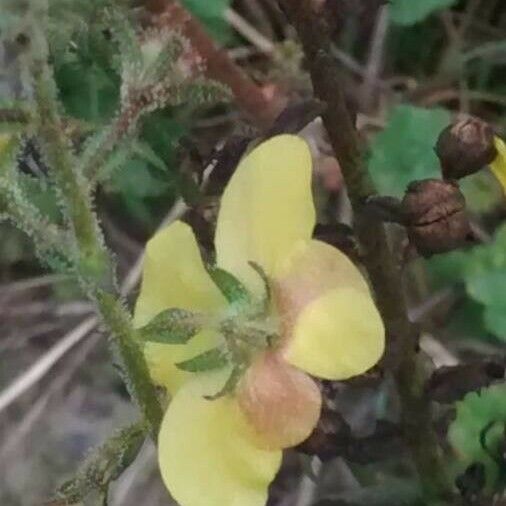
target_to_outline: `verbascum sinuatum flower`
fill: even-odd
[[[168,489],[180,506],[263,506],[267,501],[269,485],[279,470],[283,449],[296,445],[308,437],[317,423],[321,407],[321,393],[313,377],[335,380],[342,380],[364,373],[378,362],[384,350],[384,327],[366,282],[357,267],[339,250],[311,238],[316,220],[311,188],[312,167],[310,151],[302,138],[290,135],[280,135],[260,144],[243,158],[227,186],[221,201],[215,237],[216,268],[205,268],[193,231],[186,225],[178,221],[157,234],[147,245],[142,286],[135,310],[135,322],[141,335],[151,335],[144,348],[153,381],[166,388],[171,399],[160,430],[158,445],[161,474]],[[174,318],[172,341],[156,337],[156,329],[163,329],[163,314]]]

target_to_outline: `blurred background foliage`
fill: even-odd
[[[380,194],[401,196],[410,180],[438,177],[439,165],[433,146],[440,132],[458,113],[472,113],[492,123],[499,134],[506,132],[506,6],[502,0],[391,0],[386,4],[377,0],[335,0],[336,29],[334,51],[344,79],[346,94],[368,147],[367,164]],[[92,333],[0,416],[0,462],[9,463],[0,477],[0,504],[8,506],[39,504],[73,468],[89,447],[102,441],[112,428],[134,419],[134,413],[113,370],[109,366],[104,344]],[[108,177],[98,189],[98,206],[108,240],[117,257],[122,276],[129,271],[147,240],[179,196],[197,208],[204,223],[212,221],[214,204],[198,190],[203,168],[212,155],[214,146],[233,134],[248,135],[255,131],[233,103],[210,107],[179,106],[163,108],[142,121],[139,138],[116,150],[106,162]],[[483,245],[431,258],[413,260],[406,268],[407,289],[413,311],[432,347],[435,341],[444,351],[431,358],[444,363],[491,358],[504,360],[506,327],[506,200],[495,179],[486,171],[465,179],[462,187]],[[26,238],[8,224],[0,224],[0,308],[0,389],[8,386],[90,314],[91,308],[65,280],[42,271]],[[51,0],[51,56],[68,127],[77,145],[109,123],[119,109],[121,79],[117,48],[105,10],[109,0]],[[294,101],[310,96],[302,58],[285,19],[273,0],[182,0],[186,7],[201,21],[210,35],[248,75],[267,91],[273,87]],[[485,427],[491,426],[486,445],[494,451],[505,443],[506,397],[503,387],[493,387],[480,395],[473,393],[458,405],[457,418],[450,431],[450,441],[464,457],[458,467],[460,473],[470,464],[482,461],[494,481],[504,472],[504,464],[492,459],[479,440]],[[391,502],[392,481],[372,480],[366,466],[351,465],[362,486],[342,471],[337,481],[329,482],[333,472],[319,477],[321,493],[313,504],[418,504],[414,486],[392,462],[389,475],[402,477],[394,486],[405,502]],[[19,72],[12,31],[16,9],[23,9],[23,1],[0,0],[0,108],[23,98],[27,91]],[[132,470],[118,483],[112,504],[169,504],[165,492],[160,486],[152,449],[146,446]],[[27,175],[24,183],[37,207],[58,217],[53,193],[44,182],[44,167],[32,142],[25,143],[21,166]],[[363,391],[342,402],[352,413],[346,422],[363,427],[371,402],[379,407],[382,398],[366,396]],[[271,504],[296,504],[288,492],[299,479],[282,476]],[[319,191],[332,203],[345,201],[342,190],[321,187]],[[294,457],[286,469],[300,471]],[[273,46],[269,53],[264,50],[265,39]],[[399,231],[393,226],[392,237],[396,242]],[[360,421],[354,419],[356,412],[362,413]],[[133,2],[134,11],[143,2]]]

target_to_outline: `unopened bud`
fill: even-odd
[[[430,256],[434,254],[447,252],[466,245],[474,238],[466,211],[466,203],[457,183],[453,181],[446,181],[435,179],[428,179],[411,183],[402,202],[402,212],[410,241],[422,256]]]
[[[467,118],[445,128],[439,136],[435,149],[441,163],[444,179],[458,179],[473,174],[492,162],[498,156],[494,141],[494,133],[492,127],[481,119]]]

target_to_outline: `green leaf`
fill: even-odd
[[[496,234],[492,243],[475,248],[470,254],[470,261],[464,273],[467,293],[475,300],[485,306],[484,322],[488,330],[501,340],[506,341],[506,258],[506,225],[503,225]]]
[[[405,105],[401,105],[394,109],[388,122],[386,129],[377,136],[372,145],[369,166],[370,173],[380,193],[400,197],[404,194],[405,189],[411,181],[440,176],[439,163],[434,148],[438,136],[442,129],[450,123],[450,114],[444,109],[426,109]]]
[[[150,171],[147,162],[135,156],[122,165],[120,170],[115,170],[112,174],[112,176],[108,186],[111,191],[120,193],[127,198],[138,199],[143,199],[163,195],[167,189],[168,183],[157,177]]]
[[[121,430],[102,445],[90,454],[78,471],[75,477],[62,485],[57,492],[54,503],[65,500],[72,504],[85,500],[95,491],[106,492],[110,483],[118,478],[135,459],[146,437],[146,428],[144,424],[138,423]]]
[[[29,199],[32,204],[40,211],[42,215],[54,222],[61,222],[61,211],[57,203],[57,195],[53,186],[50,185],[43,179],[33,177],[23,174],[18,174],[18,182],[22,191]]]
[[[502,225],[491,242],[463,251],[457,251],[432,258],[428,263],[429,270],[435,288],[440,288],[449,284],[463,283],[468,297],[464,311],[455,311],[454,318],[459,320],[458,325],[454,325],[458,335],[471,337],[488,338],[493,336],[506,343],[506,225]]]
[[[185,344],[202,328],[202,324],[199,318],[195,313],[183,309],[171,308],[160,313],[145,326],[139,330],[140,337],[144,341],[166,344]]]
[[[208,30],[218,41],[222,42],[226,41],[230,34],[230,30],[224,16],[226,9],[230,6],[231,0],[208,0],[204,1],[200,0],[183,0],[183,4],[197,17],[198,17]]]
[[[499,470],[490,453],[494,454],[498,449],[499,445],[504,441],[504,425],[506,421],[506,383],[489,387],[478,392],[473,392],[467,395],[462,402],[457,403],[457,413],[454,422],[450,425],[448,434],[449,440],[459,456],[459,468],[462,470],[472,463],[479,462],[485,465],[488,485],[492,485],[498,477]]]
[[[191,359],[175,364],[179,369],[190,372],[200,372],[218,369],[225,367],[228,363],[228,360],[225,352],[220,348],[216,348],[197,355]]]
[[[484,337],[487,332],[499,339],[506,342],[506,246],[506,225],[503,225],[497,232],[493,240],[489,243],[481,245],[465,251],[457,251],[435,257],[427,263],[436,288],[449,283],[464,283],[469,300],[474,308],[471,312],[468,308],[459,318],[466,318],[472,315],[474,319],[478,318],[483,328],[481,332],[477,332],[474,337]],[[467,322],[460,331],[460,335],[469,335],[470,326]],[[475,331],[479,329],[479,325],[474,327]]]
[[[485,308],[484,317],[484,322],[487,329],[493,334],[504,342],[506,342],[506,303],[502,302],[502,304],[490,305]],[[504,288],[503,290],[503,298],[504,296]]]
[[[148,143],[138,140],[134,140],[132,145],[132,149],[134,153],[142,159],[158,169],[162,172],[167,172],[167,167],[165,163],[151,147]]]
[[[437,11],[450,7],[456,4],[458,0],[390,0],[390,13],[392,21],[397,24],[404,25],[411,25],[416,23],[422,21],[430,15]]]
[[[168,167],[173,169],[175,173],[179,167],[176,167],[175,147],[179,141],[188,132],[188,121],[182,113],[177,116],[177,112],[173,110],[157,111],[151,114],[144,119],[142,127],[142,133],[141,137],[165,163]]]
[[[209,274],[224,296],[230,304],[241,306],[241,307],[250,305],[252,301],[251,296],[248,290],[237,278],[227,271],[217,267],[209,268]]]
[[[111,70],[94,61],[80,55],[76,55],[75,59],[62,64],[56,71],[55,76],[60,92],[60,96],[67,112],[77,118],[94,122],[102,121],[112,116],[116,110],[119,98],[119,79]]]

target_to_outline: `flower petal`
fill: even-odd
[[[170,405],[163,420],[159,437],[159,461],[162,477],[168,489],[180,506],[264,506],[268,496],[268,487],[278,471],[281,463],[281,451],[272,452],[259,449],[254,445],[254,437],[234,397],[224,397],[214,401],[208,401],[203,396],[215,393],[224,382],[223,374],[207,374],[197,376],[180,389]]]
[[[495,144],[498,154],[497,158],[489,165],[492,171],[499,181],[502,186],[505,193],[506,193],[506,144],[499,138],[495,136]]]
[[[320,390],[314,381],[308,375],[292,366],[272,353],[266,353],[260,357],[250,366],[240,384],[237,394],[239,405],[259,437],[259,445],[267,449],[281,449],[295,446],[308,438],[318,422],[320,414],[322,401]]]
[[[288,339],[299,314],[307,305],[330,290],[341,287],[353,288],[368,295],[369,291],[367,283],[358,268],[338,249],[320,241],[312,240],[303,243],[299,243],[280,265],[275,275],[274,294],[279,315],[283,325],[283,333]]]
[[[363,373],[377,363],[384,351],[384,329],[382,320],[370,295],[352,287],[347,286],[329,291],[306,306],[300,314],[294,326],[292,334],[282,350],[283,357],[291,364],[317,377],[333,380],[343,380]]]
[[[262,143],[244,158],[229,182],[222,198],[215,239],[218,265],[236,276],[252,290],[260,294],[263,286],[257,273],[248,265],[249,260],[258,263],[268,275],[272,275],[279,260],[286,256],[298,241],[310,239],[315,223],[315,212],[311,190],[312,161],[308,146],[301,138],[291,135],[280,135]]]
[[[188,380],[194,376],[193,373],[181,370],[175,364],[186,361],[198,355],[216,347],[223,339],[221,335],[212,330],[203,330],[193,337],[187,344],[181,345],[170,345],[154,343],[147,343],[144,348],[144,353],[153,382],[164,387],[173,396],[180,387]]]
[[[175,222],[154,236],[147,244],[144,266],[142,286],[135,308],[134,320],[137,327],[145,325],[155,316],[164,310],[173,307],[206,312],[215,312],[226,307],[226,302],[223,296],[211,279],[204,266],[194,234],[189,226],[181,222]]]
[[[154,236],[147,244],[142,285],[135,309],[134,322],[137,327],[145,325],[155,316],[163,310],[174,307],[204,312],[218,311],[226,307],[226,301],[207,273],[201,258],[199,249],[191,228],[182,222],[175,222]],[[174,394],[176,390],[191,374],[178,369],[174,364],[191,358],[216,346],[220,341],[220,337],[216,332],[204,330],[191,339],[187,345],[168,345],[149,343],[145,345],[145,354],[153,381],[167,388],[170,393]]]

